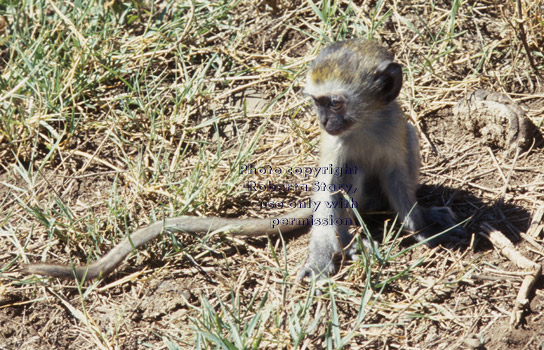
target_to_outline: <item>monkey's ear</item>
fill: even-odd
[[[400,64],[393,62],[384,62],[378,69],[376,76],[376,80],[379,84],[379,94],[385,103],[389,103],[395,99],[400,92],[402,85],[402,67]]]

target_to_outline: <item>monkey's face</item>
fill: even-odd
[[[328,133],[332,135],[339,135],[345,132],[353,125],[353,121],[346,118],[348,98],[342,94],[325,94],[327,95],[316,96],[312,96],[316,108],[319,121],[322,128]]]
[[[350,135],[377,125],[383,111],[388,109],[390,104],[395,100],[402,86],[402,68],[399,64],[392,62],[393,57],[386,49],[371,41],[359,40],[354,39],[336,43],[324,48],[311,64],[307,77],[305,93],[313,99],[321,126],[329,135]]]

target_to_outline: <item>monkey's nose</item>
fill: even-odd
[[[321,122],[322,128],[328,133],[335,136],[340,134],[346,131],[352,124],[348,122],[342,117],[332,116],[324,118]]]

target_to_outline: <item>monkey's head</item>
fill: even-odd
[[[313,98],[321,126],[328,133],[332,135],[340,135],[351,129],[355,125],[363,125],[379,115],[379,111],[384,110],[395,100],[399,93],[402,85],[402,66],[393,62],[393,57],[389,51],[378,44],[371,41],[353,39],[335,43],[323,49],[312,63],[308,72],[305,93]]]

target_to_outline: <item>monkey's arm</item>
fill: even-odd
[[[23,266],[23,272],[68,279],[73,279],[74,275],[79,279],[92,279],[106,276],[119,266],[124,259],[134,250],[148,243],[164,232],[186,232],[190,233],[209,232],[219,230],[235,235],[244,236],[253,236],[270,235],[292,231],[305,226],[296,222],[285,224],[280,221],[285,218],[309,218],[312,213],[312,209],[299,209],[285,215],[273,218],[257,219],[217,218],[205,218],[186,216],[171,218],[162,221],[158,221],[146,227],[139,229],[123,240],[97,261],[87,266],[76,266],[48,264],[31,264]],[[280,223],[276,227],[271,226],[271,219],[279,219]]]
[[[382,175],[385,180],[383,184],[390,203],[392,207],[399,215],[404,224],[404,229],[410,232],[415,233],[414,238],[418,241],[422,241],[443,231],[444,233],[426,242],[428,246],[435,246],[439,244],[450,242],[462,242],[466,237],[466,233],[462,226],[457,225],[457,220],[453,212],[448,207],[437,207],[427,208],[416,204],[416,198],[415,194],[418,183],[420,163],[419,144],[415,129],[412,125],[408,125],[406,143],[406,151],[405,162],[400,162],[390,171],[386,174]]]
[[[314,195],[314,201],[320,205],[314,215],[314,223],[311,234],[309,248],[309,254],[305,264],[298,273],[297,280],[300,281],[307,277],[311,279],[315,278],[320,279],[325,278],[336,273],[338,267],[335,261],[339,254],[345,254],[350,260],[356,252],[355,247],[350,247],[344,251],[352,241],[352,236],[349,232],[349,226],[347,223],[351,216],[350,210],[340,203],[344,201],[342,193],[333,193],[326,191],[317,191]],[[356,192],[349,194],[358,203],[360,195],[363,191],[361,187],[362,182],[362,173],[360,172],[355,176],[351,176],[335,177],[331,175],[318,177],[319,182],[334,185],[352,185]],[[339,161],[327,155],[326,163],[330,161],[333,164],[343,164]],[[319,225],[317,220],[321,220]]]

